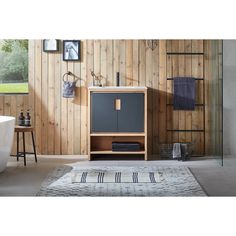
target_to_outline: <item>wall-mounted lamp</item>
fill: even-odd
[[[147,40],[147,44],[149,48],[153,51],[157,46],[158,44],[158,40]]]

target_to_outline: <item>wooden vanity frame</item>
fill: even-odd
[[[144,160],[148,160],[147,129],[147,97],[148,91],[147,87],[127,87],[89,87],[88,90],[88,156],[90,161],[93,155],[100,155],[105,154],[116,155],[118,154],[123,155],[123,154],[127,155],[140,154],[144,155]],[[102,93],[144,93],[144,132],[100,132],[96,133],[91,131],[91,92]],[[141,143],[142,149],[141,151],[117,152],[107,149],[107,146],[111,145],[111,141],[123,141],[121,140],[132,141],[137,141]]]

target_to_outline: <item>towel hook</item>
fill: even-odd
[[[63,79],[62,77],[63,82],[69,81],[68,80],[68,76],[72,76],[73,75],[72,72],[69,71],[63,74]],[[67,76],[67,80],[65,80],[65,76]],[[73,76],[74,78],[76,77],[74,76]]]
[[[74,80],[75,81],[77,82],[79,80],[83,80],[83,79],[77,76],[70,71],[69,71],[65,73],[64,73],[62,78],[63,82],[69,81],[68,80],[68,76],[72,76]],[[67,76],[67,80],[65,80],[65,76]],[[75,79],[76,77],[76,80]]]

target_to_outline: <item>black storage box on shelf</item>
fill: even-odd
[[[140,151],[141,147],[140,148],[140,143],[136,142],[112,142],[112,151]]]

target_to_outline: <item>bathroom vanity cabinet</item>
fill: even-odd
[[[90,87],[88,90],[88,109],[89,113],[88,116],[89,120],[88,135],[89,139],[88,146],[90,160],[94,156],[99,157],[99,155],[107,156],[114,155],[142,155],[146,161],[147,159],[147,87]],[[140,144],[140,151],[112,151],[112,142],[134,142]]]

